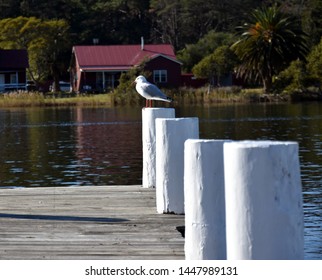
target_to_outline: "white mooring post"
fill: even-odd
[[[199,127],[198,118],[170,118],[168,119],[160,118],[156,120],[156,195],[157,213],[167,213],[184,214],[184,142],[188,139],[199,139]]]
[[[143,188],[152,188],[156,187],[156,177],[155,162],[156,144],[155,121],[156,118],[175,118],[175,108],[142,108],[142,138],[143,160],[142,183]]]
[[[266,259],[270,260],[287,259],[304,259],[304,237],[302,199],[300,168],[298,153],[298,144],[294,142],[262,141],[225,142],[224,147],[225,189],[226,203],[226,226],[227,260],[246,259]]]
[[[226,259],[226,237],[225,214],[225,196],[224,173],[223,148],[224,140],[190,140],[185,141],[184,180],[185,221],[185,258],[188,260],[221,260]]]

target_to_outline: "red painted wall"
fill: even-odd
[[[168,82],[163,86],[170,87],[179,87],[181,84],[181,64],[161,56],[158,57],[154,59],[153,59],[146,64],[146,69],[150,71],[153,75],[153,70],[167,70],[168,80]],[[150,82],[154,82],[151,80],[154,78],[151,78]]]

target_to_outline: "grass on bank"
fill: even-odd
[[[208,87],[204,87],[196,89],[192,88],[167,89],[163,89],[164,93],[172,98],[176,104],[203,105],[222,103],[240,103],[263,102],[281,102],[289,101],[289,97],[286,95],[265,95],[262,89],[243,89],[239,87],[234,86],[230,87],[225,87],[209,89]],[[117,105],[135,105],[144,104],[142,101],[142,97],[137,94],[134,90],[126,92],[115,92],[110,94],[112,104]]]
[[[19,91],[8,93],[0,94],[0,107],[21,107],[44,106],[128,106],[144,106],[145,100],[133,89],[126,92],[119,92],[115,91],[111,93],[81,95],[61,93],[49,93],[45,94],[37,92],[31,92]],[[285,94],[265,95],[262,89],[243,89],[239,87],[230,87],[214,88],[210,90],[206,87],[195,89],[190,88],[166,89],[164,91],[167,95],[173,98],[175,105],[182,105],[186,104],[193,105],[200,105],[222,103],[246,103],[269,102],[284,102],[296,100],[302,101],[306,93],[300,95],[296,94]],[[321,100],[321,94],[319,94],[317,99]]]
[[[111,105],[111,98],[107,94],[87,95],[80,95],[60,93],[56,94],[45,94],[37,92],[32,92],[19,91],[1,94],[0,95],[0,107],[21,107],[44,106],[100,106]]]
[[[182,103],[187,104],[204,104],[227,103],[246,103],[260,101],[260,99],[263,94],[263,89],[242,89],[238,87],[233,86],[231,87],[212,88],[210,91],[208,87],[204,87],[196,89],[186,88],[182,88],[178,91],[173,93],[170,92],[170,96]]]

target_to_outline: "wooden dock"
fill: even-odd
[[[146,189],[139,186],[89,186],[87,187],[67,187],[4,189],[0,189],[0,259],[14,260],[19,259],[67,259],[71,260],[108,259],[136,260],[143,259],[184,259],[184,239],[175,227],[184,225],[184,215],[156,214],[155,189]]]

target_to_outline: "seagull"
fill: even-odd
[[[157,86],[148,82],[144,76],[140,75],[135,79],[134,83],[136,83],[136,90],[142,97],[146,98],[146,107],[152,107],[152,100],[158,100],[167,102],[171,102],[172,100],[171,98],[166,96]]]

